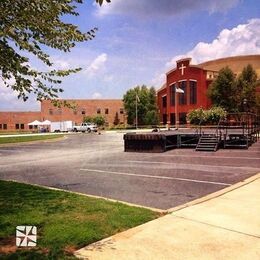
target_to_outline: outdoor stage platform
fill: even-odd
[[[124,135],[124,146],[125,152],[164,152],[171,149],[182,148],[189,148],[196,149],[196,151],[216,151],[221,148],[225,149],[228,148],[235,148],[246,149],[255,142],[259,141],[259,123],[256,118],[248,115],[239,116],[239,121],[229,120],[229,118],[219,122],[217,126],[206,127],[204,126],[200,126],[193,128],[188,128],[159,131],[157,132],[135,133],[128,133]]]

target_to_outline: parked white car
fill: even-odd
[[[76,126],[75,124],[73,127],[73,131],[76,132],[97,132],[98,128],[97,130],[97,126],[96,124],[88,123],[81,123],[83,124]]]

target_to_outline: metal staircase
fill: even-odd
[[[215,134],[203,134],[200,138],[198,143],[196,147],[196,151],[200,151],[215,152],[217,151],[219,144],[220,141],[219,140],[218,136]]]

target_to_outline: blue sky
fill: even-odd
[[[95,40],[79,44],[68,54],[61,53],[53,50],[48,51],[57,68],[82,67],[82,72],[72,75],[63,81],[62,86],[65,90],[61,97],[66,98],[121,98],[128,89],[137,85],[144,84],[158,88],[162,85],[165,79],[165,72],[174,67],[176,59],[187,56],[192,57],[194,64],[217,58],[230,56],[252,54],[260,54],[260,2],[256,0],[209,0],[205,1],[195,0],[111,0],[111,3],[100,7],[94,4],[92,0],[86,0],[78,9],[80,15],[76,17],[65,17],[64,19],[68,22],[77,24],[83,32],[95,27],[99,27]],[[39,105],[32,97],[27,103],[17,100],[14,93],[0,85],[0,110],[16,111],[21,110],[39,110]],[[34,66],[43,67],[32,58],[29,62]]]

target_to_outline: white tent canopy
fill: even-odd
[[[51,125],[51,121],[47,120],[46,120],[42,122],[41,125]]]
[[[41,122],[37,120],[34,121],[30,123],[27,124],[30,125],[35,126],[42,125],[42,122]]]

